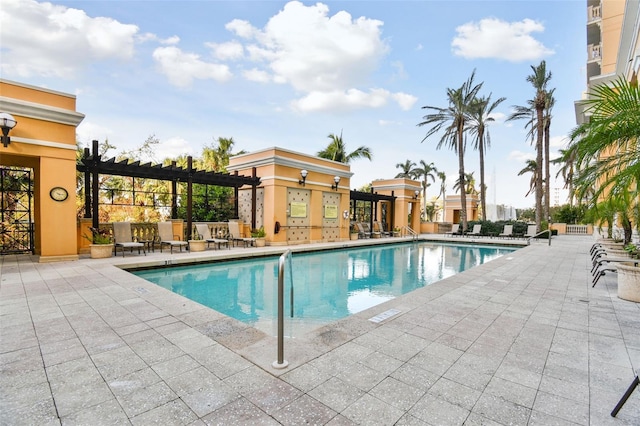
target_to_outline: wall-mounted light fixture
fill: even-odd
[[[14,128],[17,122],[10,114],[2,112],[4,113],[0,113],[0,127],[2,131],[2,143],[5,148],[10,144],[10,139],[9,134],[10,130]]]
[[[300,185],[305,186],[305,184],[306,178],[308,174],[308,172],[306,169],[302,169],[300,172],[300,174],[302,178],[299,182]]]
[[[419,198],[420,192],[419,190],[415,190],[414,193],[414,197],[412,198],[417,199]]]
[[[338,189],[338,185],[341,179],[340,176],[336,176],[338,175],[334,176],[334,180],[335,184],[332,184],[331,188],[337,191]]]

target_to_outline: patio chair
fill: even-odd
[[[137,248],[139,255],[141,248],[146,256],[146,251],[143,243],[134,241],[130,222],[113,222],[114,240],[114,255],[117,255],[117,251],[118,247],[122,247],[122,254],[124,258],[125,248],[129,248],[132,253],[134,248]]]
[[[499,234],[498,235],[499,237],[510,238],[514,237],[513,230],[513,225],[504,225],[503,231]]]
[[[366,231],[364,226],[363,223],[359,222],[356,222],[356,226],[358,230],[359,239],[360,238],[370,238],[371,236],[370,232],[368,232]]]
[[[201,239],[207,242],[207,248],[212,243],[220,249],[223,244],[228,248],[230,248],[228,243],[230,242],[226,239],[218,238],[213,238],[210,230],[208,225],[204,223],[195,224],[196,231]]]
[[[234,221],[229,221],[228,224],[230,239],[234,244],[234,245],[240,242],[244,243],[245,247],[251,246],[255,246],[255,238],[249,237],[243,237],[240,231],[238,222]]]
[[[460,234],[460,225],[458,224],[453,224],[452,227],[451,231],[448,231],[443,234],[447,235],[451,235],[451,236]]]
[[[391,233],[387,231],[385,231],[383,226],[381,222],[377,221],[374,221],[374,232],[376,232],[380,233],[381,236],[387,237],[391,236]]]
[[[181,252],[183,247],[187,247],[187,241],[181,241],[179,236],[173,235],[173,224],[170,222],[158,222],[158,234],[160,241],[160,247],[161,253],[164,245],[169,245],[171,254],[174,247],[179,247]]]
[[[482,225],[480,224],[476,224],[471,231],[466,234],[468,236],[481,236],[481,229]]]
[[[525,235],[524,234],[524,238],[532,238],[536,236],[537,232],[536,233],[537,228],[536,225],[528,225],[527,231]]]

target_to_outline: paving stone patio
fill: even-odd
[[[214,425],[302,425],[640,425],[640,388],[634,392],[615,419],[609,415],[640,367],[640,305],[616,298],[617,276],[610,273],[591,289],[589,249],[596,239],[590,236],[558,236],[551,243],[535,242],[513,253],[286,342],[285,357],[290,367],[277,370],[271,366],[277,355],[275,338],[134,276],[115,266],[172,263],[283,251],[283,247],[244,248],[196,253],[154,253],[106,259],[40,264],[35,256],[0,256],[0,425]],[[377,323],[368,319],[394,308],[400,312]]]

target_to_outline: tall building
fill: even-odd
[[[619,76],[623,76],[630,81],[637,81],[637,77],[640,70],[640,0],[587,0],[587,38],[586,89],[582,98],[586,98],[590,88],[594,86],[615,80]],[[577,100],[575,104],[576,114],[576,122],[581,125],[586,119],[583,106]]]

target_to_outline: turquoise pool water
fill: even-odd
[[[288,262],[285,274],[285,326],[287,335],[294,336],[361,311],[514,251],[515,248],[426,243],[397,244],[293,254],[291,261],[293,273],[289,276]],[[149,281],[250,325],[272,335],[277,333],[277,307],[278,257],[262,257],[252,259],[138,271],[132,273]],[[291,282],[294,290],[293,317],[291,317]]]

